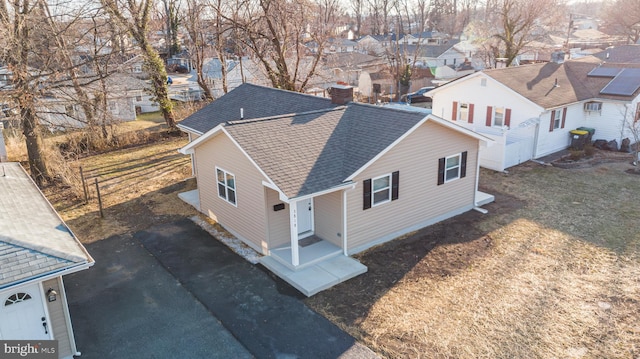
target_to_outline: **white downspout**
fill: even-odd
[[[290,227],[291,250],[292,262],[292,266],[299,266],[299,252],[298,241],[297,218],[297,201],[289,202]]]
[[[476,157],[476,171],[475,178],[474,199],[474,207],[478,207],[477,200],[477,196],[479,183],[480,167],[480,147],[481,145],[479,140],[478,143]]]

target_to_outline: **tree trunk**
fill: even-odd
[[[167,82],[168,76],[162,60],[155,49],[154,49],[147,43],[140,44],[142,49],[143,49],[149,73],[151,78],[155,96],[168,128],[169,132],[173,132],[178,131],[173,111],[173,105],[168,96],[168,87]]]
[[[22,122],[23,133],[25,137],[31,175],[35,182],[40,186],[46,183],[50,178],[43,155],[41,150],[42,146],[42,140],[38,130],[37,119],[33,111],[32,104],[21,104],[20,107]]]

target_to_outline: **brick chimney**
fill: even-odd
[[[340,83],[332,86],[330,92],[331,98],[331,102],[338,105],[344,105],[349,102],[353,101],[353,87],[346,84],[340,84]]]

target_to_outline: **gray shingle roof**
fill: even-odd
[[[607,63],[602,65],[599,59],[592,57],[572,61],[567,61],[561,64],[551,62],[488,70],[483,71],[483,73],[500,82],[531,101],[547,109],[581,101],[600,98],[604,99],[629,100],[630,96],[608,95],[599,92],[611,81],[611,77],[598,77],[588,76],[589,72],[598,66],[624,68],[639,67],[639,64],[615,64]],[[633,97],[637,96],[640,91],[636,91]]]
[[[345,179],[366,164],[424,118],[425,114],[360,104],[351,103],[346,106],[337,108],[254,120],[234,121],[224,126],[228,132],[257,164],[289,198],[299,197],[335,187],[344,183]]]
[[[180,122],[179,126],[188,130],[203,133],[226,121],[239,120],[241,109],[243,110],[244,119],[251,119],[282,115],[286,113],[299,113],[336,107],[329,99],[300,93],[265,87],[245,83],[236,88]]]
[[[58,215],[18,163],[0,163],[0,288],[81,264],[93,262],[93,260],[62,221]]]

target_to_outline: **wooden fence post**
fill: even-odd
[[[97,195],[98,200],[100,217],[103,218],[104,218],[104,216],[102,204],[101,197],[99,189],[98,180],[99,179],[95,178],[95,183]]]

